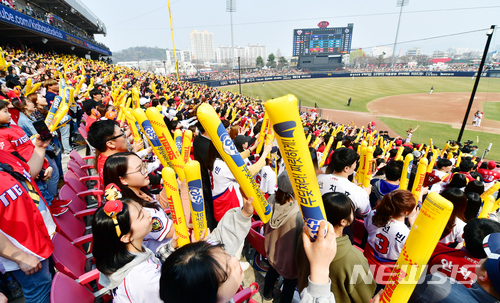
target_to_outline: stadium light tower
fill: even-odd
[[[397,6],[401,7],[400,10],[398,23],[395,40],[393,50],[391,66],[392,68],[394,65],[394,61],[396,49],[397,42],[400,24],[403,7],[409,4],[409,0],[398,0],[397,2]]]
[[[231,55],[232,53],[231,64],[232,70],[234,70],[235,66],[234,67],[235,62],[234,49],[234,45],[233,26],[233,22],[232,13],[235,12],[236,12],[236,0],[227,0],[226,5],[226,11],[230,13],[231,31]]]

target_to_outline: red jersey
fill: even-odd
[[[10,125],[7,127],[0,128],[0,150],[6,151],[8,153],[21,156],[25,161],[25,162],[29,161],[33,153],[35,147],[34,146],[30,139],[23,130],[19,126],[15,125]]]
[[[86,121],[86,130],[88,134],[89,130],[89,129],[92,124],[97,121],[97,119],[90,116],[89,116]]]
[[[444,275],[452,278],[470,289],[476,278],[475,269],[480,260],[480,259],[474,257],[463,248],[459,250],[447,247],[445,244],[438,243],[428,263],[428,273],[440,272]]]
[[[42,260],[47,259],[52,253],[54,248],[47,230],[46,224],[39,210],[27,190],[20,181],[16,180],[13,176],[5,171],[0,170],[0,204],[0,231],[17,247],[28,253],[33,255]],[[0,151],[0,162],[11,166],[14,171],[22,175],[31,185],[31,191],[35,190],[40,198],[39,203],[45,203],[34,181],[28,173],[29,169],[28,165],[9,153]],[[4,258],[0,257],[0,264],[4,267],[6,271],[13,271],[19,269],[17,263]]]
[[[482,169],[481,168],[476,171],[483,176],[483,179],[485,183],[488,183],[493,182],[500,179],[500,172],[496,170]]]
[[[104,188],[103,175],[103,170],[105,162],[106,162],[107,156],[100,154],[98,158],[98,167],[97,165],[98,170],[98,174],[100,178],[101,184]]]

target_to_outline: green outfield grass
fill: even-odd
[[[429,139],[432,138],[434,143],[438,148],[442,149],[448,140],[456,140],[460,130],[452,128],[451,125],[436,123],[411,120],[411,126],[421,125],[413,134],[412,139],[412,143],[424,143],[429,144]],[[476,131],[465,130],[464,134],[462,137],[462,142],[469,140],[473,141],[478,147],[478,156],[481,156],[484,149],[488,147],[489,143],[493,143],[492,148],[486,159],[500,160],[500,135]],[[406,139],[406,131],[410,123],[408,120],[384,117],[376,117],[379,119],[402,137]],[[479,137],[479,142],[477,142],[477,137]]]
[[[318,107],[364,112],[368,112],[366,105],[371,101],[383,97],[397,95],[421,93],[429,93],[431,87],[434,86],[434,93],[447,92],[470,92],[475,81],[467,77],[357,77],[353,78],[329,78],[289,80],[266,82],[264,88],[262,83],[242,84],[242,94],[252,97],[258,96],[263,100],[279,97],[288,94],[293,94],[300,100],[304,106],[313,106],[316,102]],[[482,78],[477,92],[500,92],[500,78]],[[240,88],[236,85],[219,88],[223,90],[229,90],[238,94]],[[351,106],[347,107],[347,99],[352,98]],[[497,114],[496,119],[500,119]]]
[[[500,121],[500,102],[484,102],[483,105],[484,112],[485,114],[484,118],[487,119],[493,120]]]

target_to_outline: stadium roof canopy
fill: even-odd
[[[54,23],[50,24],[17,11],[6,6],[0,5],[0,40],[5,39],[5,43],[10,42],[7,40],[18,40],[28,46],[35,46],[50,49],[69,54],[75,54],[80,56],[89,55],[94,58],[101,56],[112,56],[111,51],[104,45],[93,40],[93,35],[92,31],[88,32],[85,27],[91,29],[93,21],[86,18],[95,20],[94,32],[102,24],[101,31],[105,31],[104,25],[87,9],[83,14],[79,11],[72,14],[71,10],[76,11],[73,7],[69,8],[69,12],[67,16],[64,8],[57,6],[64,2],[72,2],[77,3],[78,0],[68,0],[64,1],[52,0],[38,0],[37,3],[31,1],[33,7],[37,12],[40,19],[44,20],[45,11],[41,9],[39,5],[44,5],[41,1],[50,2],[50,1],[58,3],[46,4],[54,7],[49,12],[53,13]],[[72,22],[67,22],[67,20],[78,20],[83,26],[77,26]],[[59,10],[58,15],[54,12],[55,7]],[[73,19],[68,18],[71,14]],[[65,17],[63,20],[61,16]]]
[[[78,0],[31,0],[30,3],[33,3],[52,13],[56,14],[66,20],[84,30],[90,34],[102,34],[106,35],[106,28],[103,22],[89,9],[85,5],[82,1]]]

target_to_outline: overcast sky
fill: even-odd
[[[397,0],[327,0],[305,1],[263,0],[236,0],[237,11],[233,15],[234,41],[235,45],[245,46],[249,43],[265,45],[268,53],[275,52],[279,48],[284,56],[292,55],[293,37],[293,29],[306,28],[316,28],[319,21],[328,21],[331,27],[342,27],[354,22],[352,48],[364,48],[369,53],[369,47],[394,43],[400,8],[396,6]],[[97,40],[106,44],[114,52],[133,46],[143,46],[173,48],[166,0],[82,0],[107,26],[107,37],[96,35]],[[408,5],[403,8],[398,41],[401,42],[454,34],[489,28],[492,25],[500,25],[500,0],[471,1],[467,0],[410,0]],[[231,44],[230,14],[226,10],[226,0],[171,0],[176,49],[190,49],[189,33],[193,30],[214,32],[215,46]],[[398,44],[396,51],[404,53],[407,49],[416,46],[422,47],[423,53],[430,54],[435,50],[445,50],[451,47],[461,47],[482,51],[486,41],[486,30],[471,33],[408,43]],[[500,35],[496,34],[492,41],[491,50],[500,45]]]

